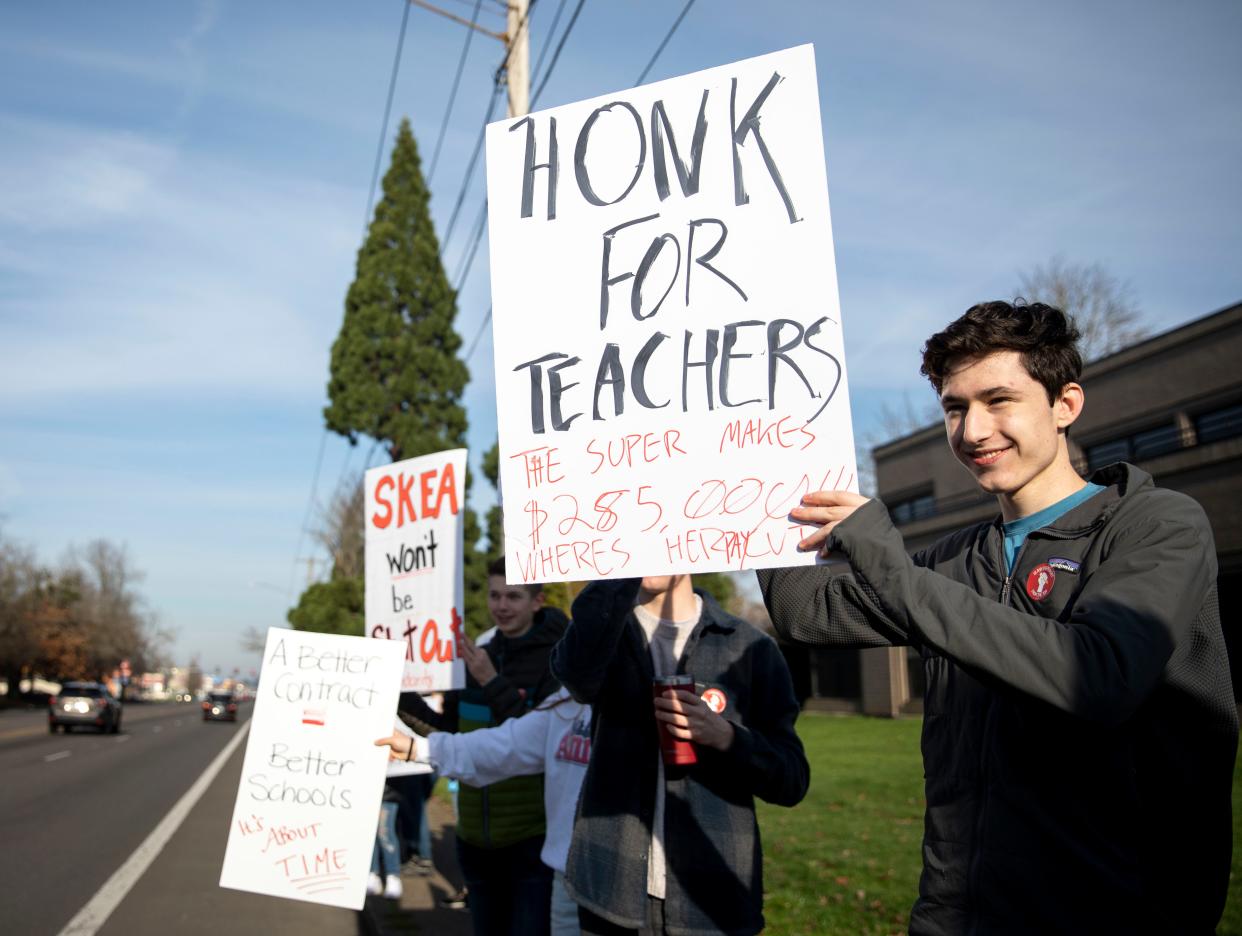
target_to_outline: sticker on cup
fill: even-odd
[[[692,742],[675,737],[669,730],[669,724],[657,718],[661,753],[665,766],[685,766],[697,763],[697,756]],[[653,699],[662,696],[667,690],[681,690],[695,692],[694,678],[687,673],[653,678]]]

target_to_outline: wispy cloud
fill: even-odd
[[[21,180],[19,196],[0,209],[0,243],[23,244],[0,252],[0,265],[10,258],[29,271],[52,265],[70,275],[34,278],[0,298],[0,339],[11,354],[0,376],[0,392],[11,399],[132,389],[225,388],[232,393],[263,390],[287,395],[322,386],[327,348],[337,323],[356,242],[356,193],[179,149],[156,138],[3,116],[0,128],[12,143],[0,158],[0,174],[11,167]]]

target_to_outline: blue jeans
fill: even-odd
[[[563,872],[556,871],[554,875],[551,920],[551,936],[581,936],[578,906],[569,896],[565,888]]]
[[[416,854],[425,859],[432,858],[430,829],[427,818],[426,801],[434,788],[435,773],[395,777],[388,780],[389,785],[400,794],[403,807],[400,813],[398,827],[402,842],[408,854]]]
[[[371,868],[372,872],[386,876],[400,874],[401,860],[396,831],[398,804],[394,802],[382,802],[380,817],[375,843]]]
[[[474,936],[549,936],[553,871],[539,858],[545,838],[538,836],[511,845],[497,848],[480,848],[457,838],[458,860],[467,889]]]

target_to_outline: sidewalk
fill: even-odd
[[[403,895],[399,901],[369,896],[359,918],[359,931],[367,936],[406,936],[411,933],[426,936],[470,936],[471,928],[468,910],[443,909],[438,902],[461,888],[461,878],[456,859],[455,828],[452,806],[434,794],[427,802],[429,823],[431,827],[434,871],[430,876],[419,875],[412,861],[402,871]]]

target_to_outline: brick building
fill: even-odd
[[[1212,523],[1218,556],[1221,612],[1232,659],[1242,651],[1235,625],[1242,610],[1242,306],[1241,302],[1092,362],[1084,368],[1085,409],[1070,432],[1071,453],[1084,476],[1100,466],[1122,459],[1151,473],[1159,485],[1187,493],[1201,503]],[[995,498],[980,493],[970,474],[956,462],[945,443],[943,427],[938,422],[875,449],[877,488],[911,551],[931,543],[950,531],[996,515]],[[816,707],[892,715],[921,708],[922,668],[917,655],[903,648],[859,651],[813,651],[810,662],[811,693]],[[1234,674],[1235,696],[1239,696],[1240,664]]]

